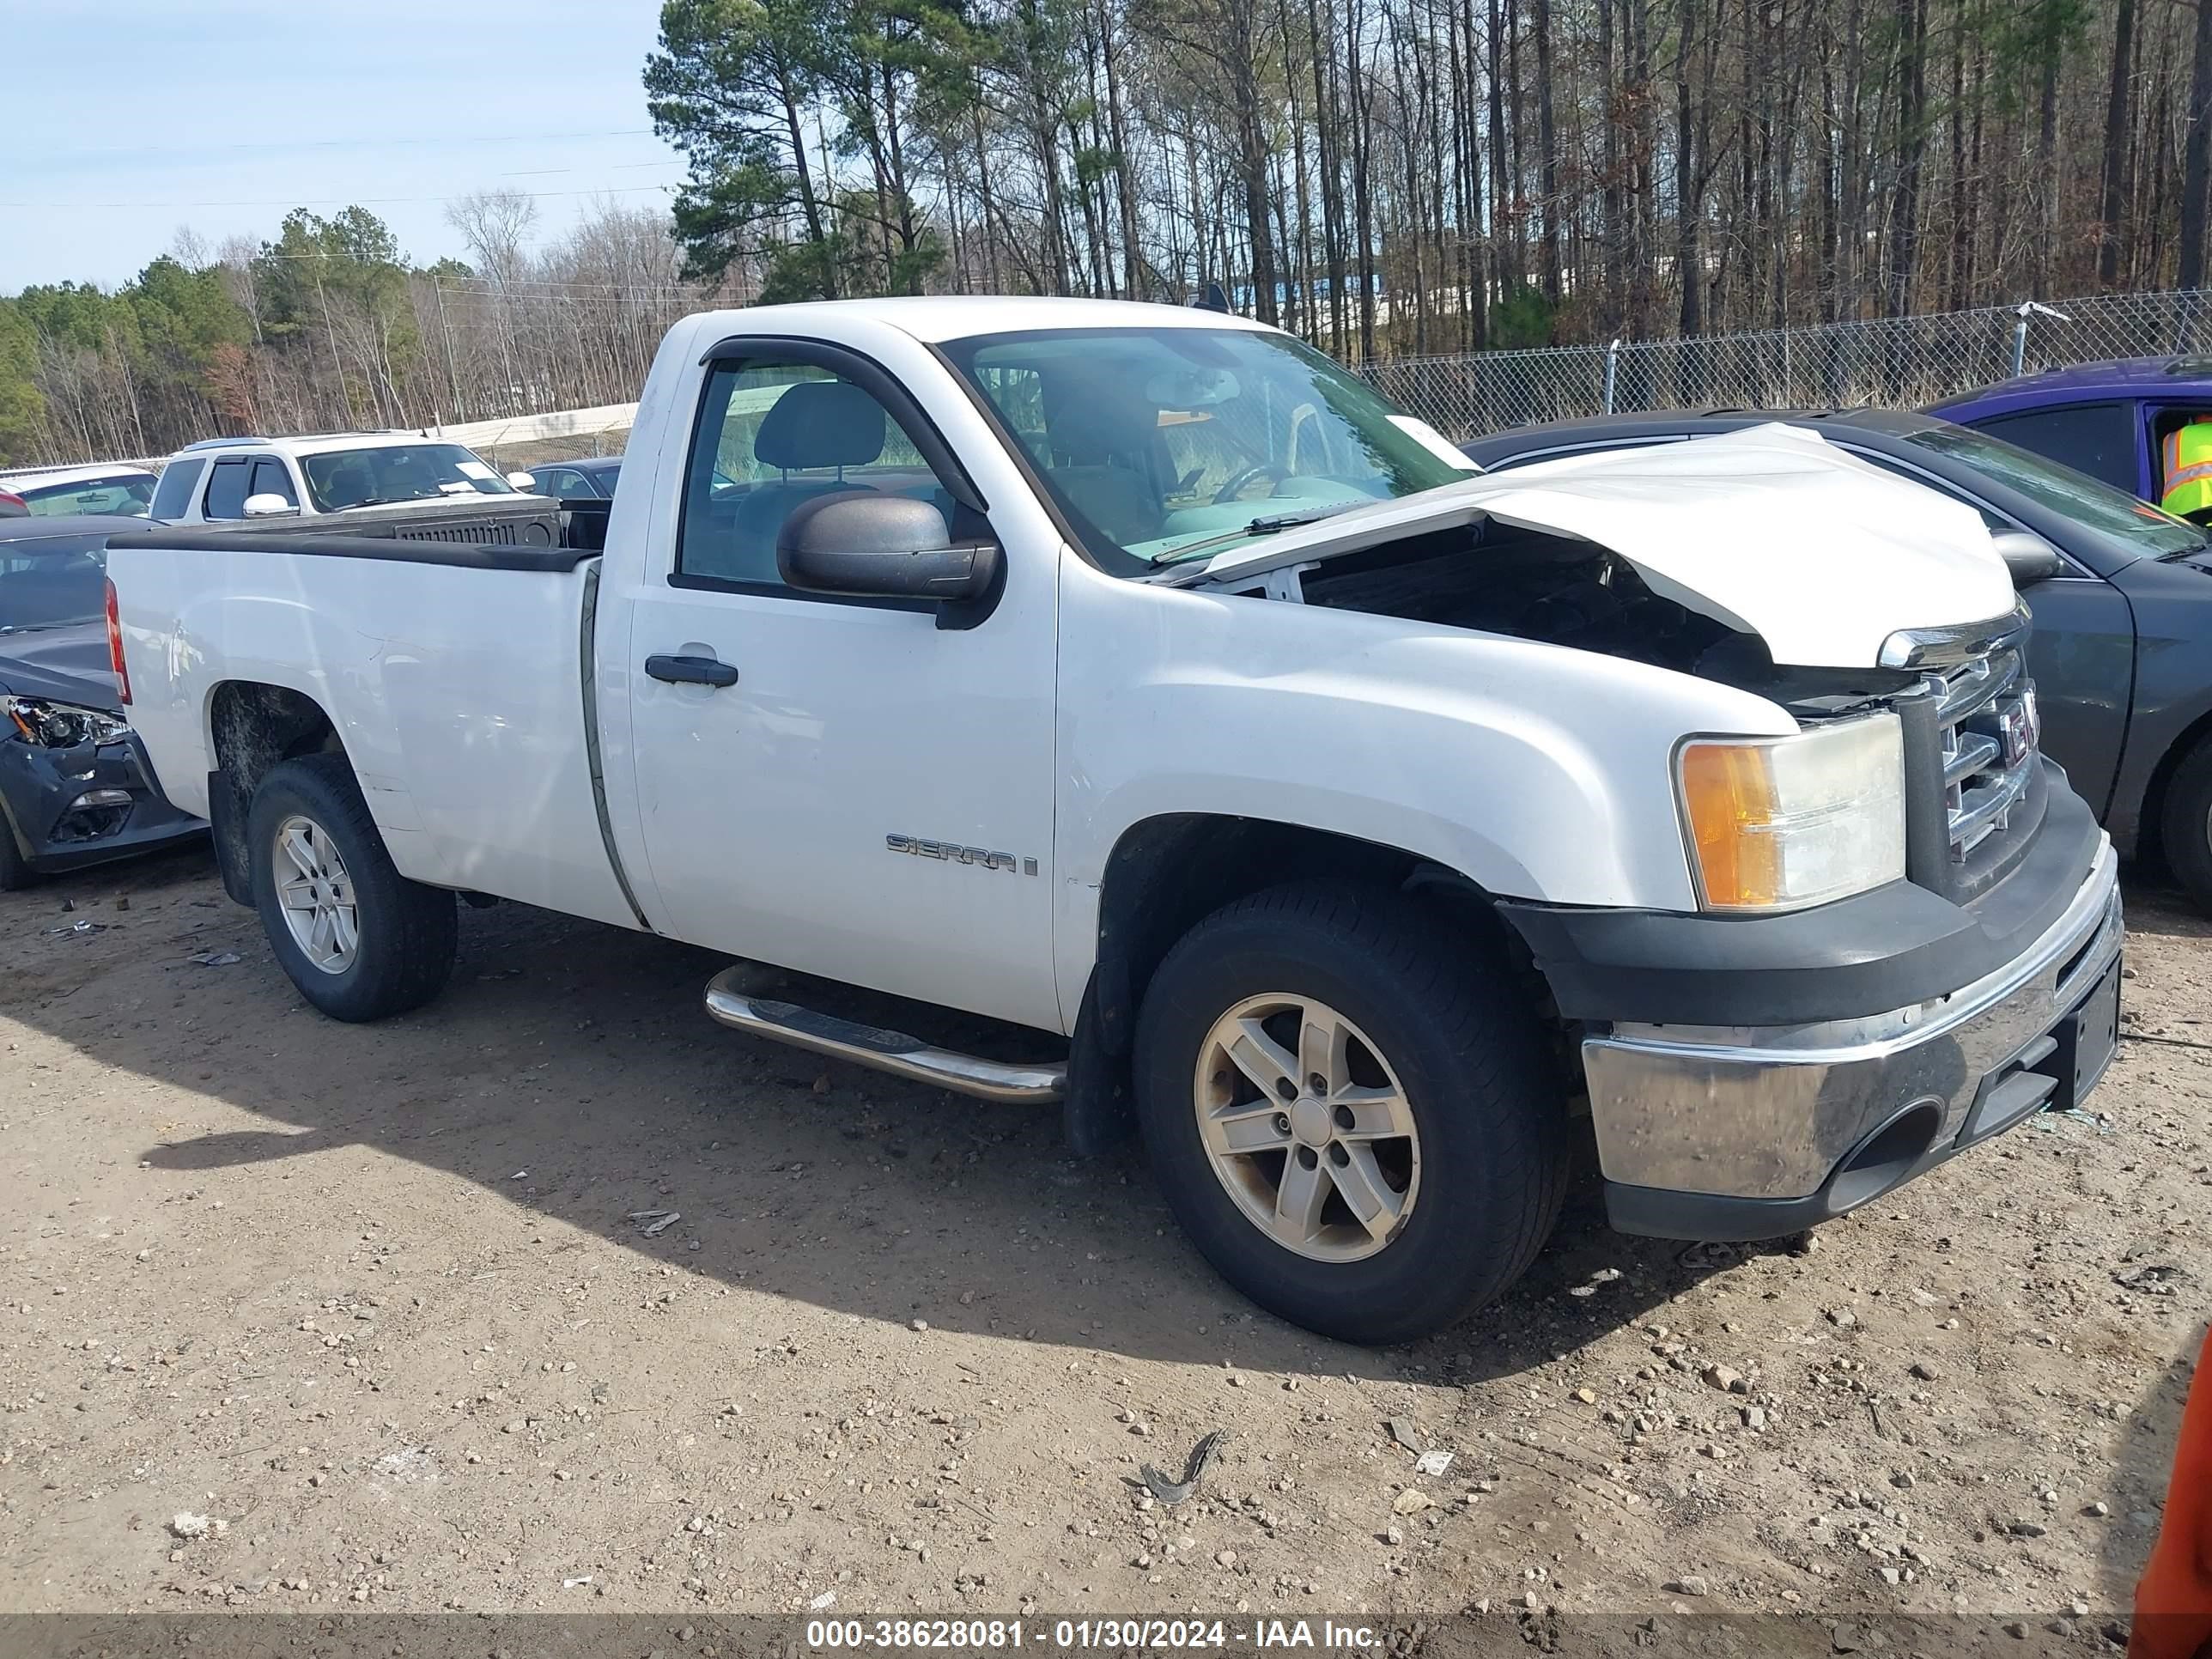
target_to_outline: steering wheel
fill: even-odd
[[[1254,478],[1264,476],[1274,483],[1284,482],[1290,475],[1286,469],[1272,463],[1259,463],[1249,466],[1236,474],[1225,483],[1212,498],[1212,504],[1226,504],[1237,500],[1242,489]]]

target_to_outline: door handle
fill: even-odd
[[[738,683],[738,669],[712,657],[656,654],[647,657],[644,666],[648,676],[669,684],[696,684],[715,688],[727,687]]]

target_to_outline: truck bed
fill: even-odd
[[[398,869],[416,881],[548,906],[619,925],[636,926],[605,848],[593,782],[596,738],[587,727],[586,677],[598,556],[587,549],[477,544],[301,532],[153,529],[112,538],[107,556],[132,672],[131,719],[164,761],[163,793],[185,811],[209,814],[217,701],[270,685],[307,696],[329,714]]]

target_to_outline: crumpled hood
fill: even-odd
[[[1776,663],[1804,667],[1873,667],[1884,641],[1895,631],[1973,623],[2004,616],[2016,603],[2009,572],[1975,510],[1862,461],[1804,428],[1770,423],[1715,436],[1541,462],[1343,514],[1218,555],[1187,580],[1210,586],[1484,519],[1596,543],[1631,563],[1654,592],[1764,640]]]
[[[120,714],[104,621],[95,620],[0,635],[0,692],[53,699]]]

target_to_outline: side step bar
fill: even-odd
[[[750,1034],[978,1098],[1005,1103],[1050,1103],[1061,1100],[1066,1084],[1066,1065],[1023,1066],[1002,1063],[931,1046],[910,1036],[842,1019],[787,1003],[747,995],[735,988],[750,969],[742,963],[714,976],[705,993],[706,1011],[716,1022]]]

